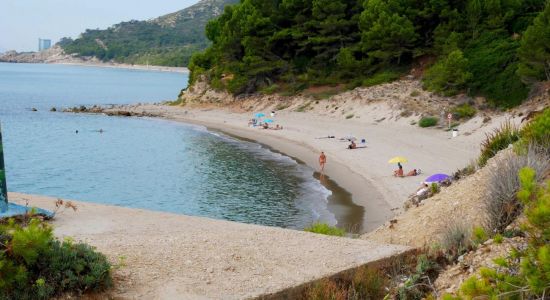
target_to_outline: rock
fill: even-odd
[[[31,111],[35,112],[39,111],[37,109],[33,107],[31,110]]]
[[[55,112],[58,110],[54,107],[53,106],[50,110],[50,112]]]

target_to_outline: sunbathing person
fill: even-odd
[[[407,173],[406,176],[417,176],[418,174],[418,173],[416,169],[413,169],[413,170]]]
[[[268,123],[264,123],[263,125],[263,129],[269,129],[269,127]]]
[[[348,149],[356,149],[357,147],[356,143],[353,141],[352,140],[350,145],[348,145]]]
[[[401,164],[398,164],[399,169],[394,171],[394,176],[397,177],[404,177],[404,175],[403,168]]]

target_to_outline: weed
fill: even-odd
[[[481,244],[488,240],[488,235],[486,231],[483,227],[477,226],[473,228],[472,235],[472,242],[477,245]]]
[[[396,80],[399,79],[400,75],[402,75],[398,72],[392,71],[382,71],[384,72],[380,72],[373,75],[367,79],[363,80],[362,85],[368,87],[391,82]]]
[[[275,93],[280,89],[279,85],[275,84],[273,84],[264,88],[260,91],[261,93],[267,95],[271,95]]]
[[[459,105],[452,109],[453,114],[459,119],[468,119],[473,117],[478,112],[475,108],[470,105],[466,103],[466,104]]]
[[[335,227],[329,225],[325,223],[315,223],[310,226],[305,228],[304,231],[320,234],[328,235],[333,236],[340,236],[340,237],[345,235],[345,231],[342,229]]]
[[[440,192],[440,187],[438,183],[432,183],[430,187],[431,194],[434,195]]]
[[[472,242],[470,238],[471,236],[471,232],[469,228],[463,223],[456,222],[449,225],[449,226],[444,233],[441,240],[441,245],[445,254],[450,261],[453,261],[461,255],[468,251],[471,248]]]
[[[422,117],[419,122],[419,126],[423,128],[430,127],[434,126],[438,124],[439,119],[435,117]]]
[[[502,124],[499,128],[495,129],[492,133],[486,134],[486,139],[482,142],[481,147],[482,148],[480,157],[479,157],[478,161],[479,167],[484,167],[488,160],[496,155],[500,151],[507,148],[511,144],[519,140],[519,129],[515,126],[508,120]]]
[[[410,96],[412,97],[416,97],[420,96],[421,93],[419,92],[421,91],[415,90],[412,92],[411,92]]]
[[[283,110],[289,107],[290,105],[286,103],[279,103],[275,108],[275,110]]]
[[[346,114],[346,119],[350,119],[354,117],[354,114],[348,114],[347,116]]]
[[[299,106],[296,110],[296,112],[304,112],[309,109],[309,108],[311,104],[310,100],[309,102],[307,102]]]

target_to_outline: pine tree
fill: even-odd
[[[550,1],[543,11],[535,18],[533,23],[525,32],[521,41],[521,45],[518,51],[521,63],[519,67],[518,74],[523,77],[525,81],[550,80]]]

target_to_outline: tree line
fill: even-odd
[[[227,6],[221,16],[206,25],[206,35],[212,43],[205,51],[194,55],[190,61],[191,83],[204,75],[213,87],[238,94],[269,90],[297,92],[310,86],[344,83],[351,87],[361,86],[368,82],[396,79],[421,62],[429,62],[424,78],[425,88],[450,96],[462,92],[484,96],[496,106],[509,107],[519,104],[526,98],[531,84],[543,80],[550,80],[550,4],[545,0],[431,0],[427,1],[413,0],[242,0],[239,4]]]

